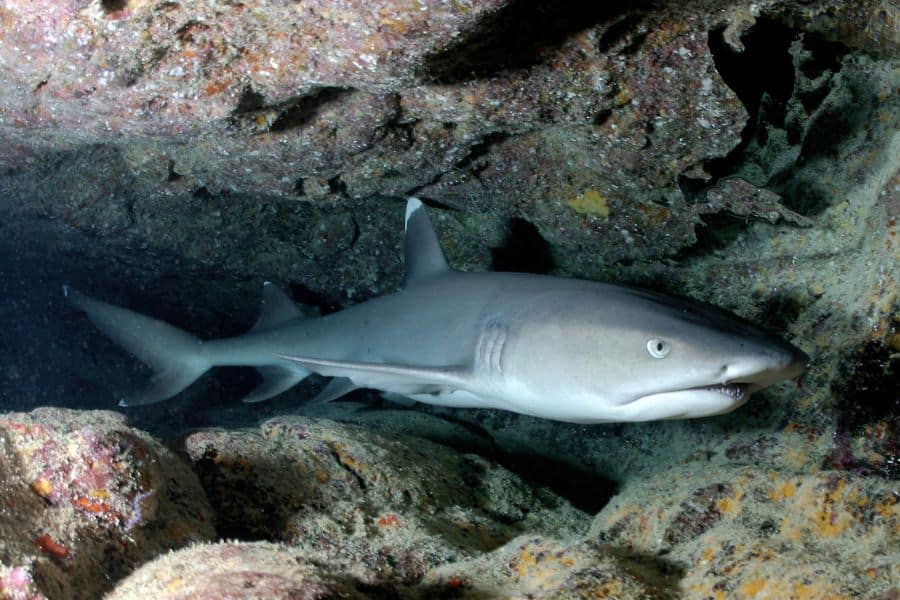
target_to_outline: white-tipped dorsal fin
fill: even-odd
[[[404,256],[405,266],[404,287],[409,287],[430,277],[450,271],[428,215],[421,201],[417,198],[411,197],[407,203],[405,223]]]
[[[283,291],[273,283],[266,281],[264,283],[260,315],[257,321],[250,331],[257,332],[272,329],[290,321],[302,319],[309,316]]]

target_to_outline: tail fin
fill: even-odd
[[[119,401],[119,406],[133,406],[151,404],[165,400],[185,389],[213,365],[202,351],[202,341],[190,334],[163,322],[126,309],[101,302],[84,295],[69,287],[63,286],[64,294],[76,307],[85,312],[92,322],[110,338],[155,370],[150,387]]]

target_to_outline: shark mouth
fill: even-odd
[[[721,394],[729,397],[737,401],[743,401],[746,399],[749,386],[750,385],[733,383],[734,384],[723,384],[693,388],[694,389],[700,391],[707,391]]]

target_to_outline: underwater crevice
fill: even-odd
[[[758,115],[764,94],[768,96],[775,105],[784,105],[790,98],[794,89],[795,73],[789,50],[791,45],[801,33],[773,20],[760,19],[740,38],[745,47],[743,52],[737,52],[726,43],[724,37],[724,27],[708,32],[708,44],[716,69],[724,82],[738,97],[751,117],[749,126]]]
[[[339,174],[327,180],[327,184],[330,192],[344,197],[349,197],[347,190],[346,182],[343,181],[340,174]]]
[[[512,218],[509,223],[509,231],[506,241],[502,246],[491,249],[493,271],[505,271],[544,274],[551,272],[556,266],[549,243],[545,240],[536,226],[528,221],[520,218]]]
[[[422,119],[406,115],[402,107],[402,98],[400,94],[395,93],[386,96],[392,111],[388,119],[381,125],[376,127],[368,145],[373,146],[377,144],[384,145],[396,146],[403,150],[409,150],[415,143],[415,128]],[[392,177],[398,177],[400,173],[389,167],[387,171],[393,171]]]
[[[267,103],[265,97],[248,85],[244,88],[228,120],[234,126],[241,127],[254,132],[271,131],[275,132],[288,130],[305,126],[326,106],[353,92],[354,88],[333,86],[324,86],[314,89],[308,93],[271,104]]]
[[[462,169],[470,168],[479,159],[488,154],[492,147],[505,141],[511,137],[508,133],[495,131],[487,134],[477,143],[471,146],[467,154],[455,164],[455,168]]]
[[[596,48],[598,52],[602,54],[608,52],[621,41],[627,39],[627,36],[634,31],[643,19],[643,15],[637,12],[634,12],[624,15],[618,20],[611,24],[603,33],[597,42]]]
[[[464,418],[457,418],[445,411],[433,412],[426,410],[427,412],[467,430],[477,438],[485,441],[486,446],[475,448],[463,442],[455,443],[448,439],[432,439],[431,441],[448,447],[462,454],[475,453],[517,475],[532,486],[549,488],[554,494],[563,498],[576,508],[588,514],[596,514],[605,507],[618,490],[618,484],[589,469],[581,468],[560,460],[534,453],[506,450],[496,442],[490,432],[479,425]]]
[[[737,239],[749,226],[751,221],[749,218],[736,216],[726,212],[699,214],[700,223],[695,225],[696,242],[682,249],[674,255],[674,261],[682,261],[711,254],[724,249]]]
[[[318,309],[323,316],[337,312],[343,308],[341,303],[332,298],[314,290],[301,283],[295,282],[289,282],[289,292],[292,300],[300,305],[319,308]]]
[[[263,95],[255,91],[249,84],[243,89],[233,110],[231,116],[235,117],[242,114],[258,110],[265,106],[265,99]]]
[[[433,81],[448,84],[492,77],[506,71],[525,69],[542,63],[559,47],[574,34],[589,28],[598,23],[614,20],[623,13],[634,15],[636,11],[650,4],[644,1],[628,3],[624,7],[618,3],[596,2],[584,2],[580,0],[539,1],[529,0],[515,0],[484,21],[468,36],[425,59],[422,76]],[[613,43],[623,31],[615,31],[607,43]],[[620,30],[628,30],[633,23],[629,21],[620,26]]]
[[[101,0],[100,5],[103,11],[107,14],[118,12],[124,10],[128,4],[128,0]]]
[[[680,182],[681,188],[690,203],[701,201],[706,190],[714,186],[717,181],[737,173],[748,159],[745,151],[755,140],[758,145],[765,147],[768,140],[768,126],[785,129],[786,105],[791,97],[795,83],[795,73],[789,49],[800,33],[774,21],[761,19],[740,37],[744,47],[744,52],[737,52],[727,44],[724,38],[724,27],[708,32],[708,45],[717,71],[727,86],[736,94],[748,113],[749,117],[741,133],[741,142],[724,157],[708,159],[703,167],[712,177],[710,181],[692,181],[683,176]],[[758,186],[763,182],[754,181]]]
[[[326,86],[282,104],[283,108],[278,116],[269,128],[270,132],[283,131],[304,126],[313,119],[322,108],[349,94],[352,90],[342,87]]]
[[[869,106],[863,89],[856,89],[852,82],[843,81],[843,98],[835,100],[836,81],[848,49],[840,44],[823,40],[814,34],[803,32],[771,19],[760,19],[740,37],[745,51],[737,52],[724,41],[724,27],[708,32],[708,43],[717,71],[742,102],[749,116],[738,145],[724,157],[708,159],[703,165],[710,178],[706,180],[680,175],[678,184],[687,202],[694,205],[706,202],[706,193],[724,179],[738,177],[781,196],[783,205],[803,216],[815,216],[828,205],[830,196],[822,184],[803,170],[809,162],[836,154],[840,145],[865,127],[864,110],[854,106]],[[698,215],[701,221],[696,228],[697,242],[676,255],[676,260],[701,256],[727,247],[754,219],[720,213]]]
[[[900,394],[897,383],[900,379],[900,354],[883,339],[867,340],[846,352],[838,364],[836,376],[831,386],[833,395],[839,399],[837,428],[834,447],[823,463],[823,468],[851,471],[864,476],[873,475],[896,481],[900,479],[900,442]],[[869,450],[863,453],[853,446],[852,440],[861,437],[868,439]],[[900,329],[900,306],[893,306],[894,317],[891,327],[893,333]],[[879,455],[888,459],[879,461]]]

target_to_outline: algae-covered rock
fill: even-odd
[[[424,598],[430,595],[473,599],[494,598],[530,598],[543,600],[588,599],[608,600],[673,599],[679,597],[676,585],[683,570],[667,559],[641,555],[591,541],[567,542],[535,536],[522,536],[496,551],[474,560],[433,569],[415,590]]]
[[[220,535],[245,539],[279,540],[298,548],[310,560],[337,565],[346,573],[373,584],[382,581],[415,583],[434,566],[469,558],[491,550],[526,532],[567,537],[586,531],[588,516],[547,490],[532,487],[504,469],[477,456],[461,454],[421,439],[406,436],[389,438],[357,426],[300,417],[284,417],[265,422],[258,430],[203,431],[190,434],[183,443],[217,512],[217,525]]]
[[[123,581],[106,597],[110,600],[215,600],[226,599],[259,600],[310,600],[339,598],[351,600],[372,597],[346,580],[335,576],[328,567],[314,564],[303,560],[296,551],[283,545],[264,542],[246,543],[224,542],[215,544],[196,545],[164,555],[142,567]]]
[[[833,471],[813,473],[750,466],[738,467],[692,464],[627,485],[596,518],[590,539],[643,556],[663,556],[682,570],[678,586],[687,596],[736,598],[781,597],[833,598],[888,597],[900,576],[900,505],[892,482]]]
[[[7,413],[0,416],[0,479],[4,508],[0,522],[0,596],[7,598],[95,598],[110,587],[111,582],[162,551],[214,538],[212,513],[197,480],[185,461],[147,434],[126,426],[123,416],[109,412],[79,412],[60,409],[38,409],[30,413]]]

